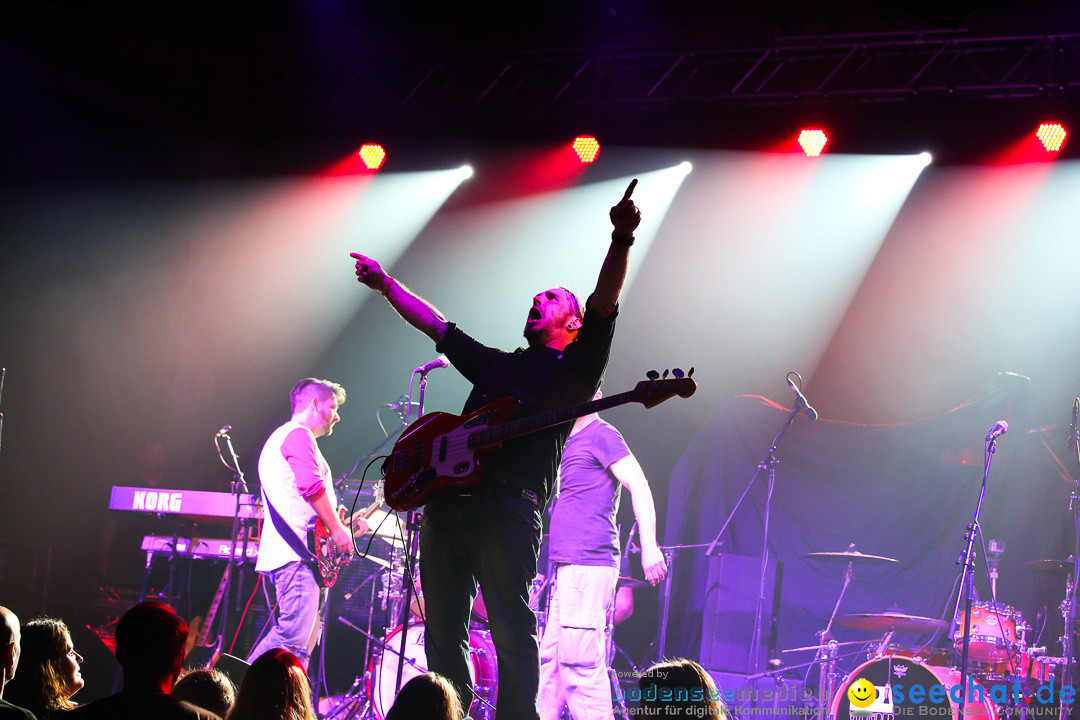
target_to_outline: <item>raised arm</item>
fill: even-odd
[[[591,301],[592,308],[603,317],[608,317],[614,312],[627,274],[630,248],[634,241],[634,232],[639,225],[641,220],[640,211],[634,204],[631,197],[638,181],[634,178],[630,183],[619,203],[612,207],[609,214],[613,227],[612,240],[600,271]]]
[[[657,584],[667,575],[667,567],[663,554],[658,545],[656,535],[655,507],[650,487],[642,469],[634,455],[630,454],[613,463],[609,468],[611,473],[630,493],[633,510],[638,524],[642,552],[641,561],[646,579],[653,585]]]
[[[381,292],[395,310],[404,320],[437,343],[442,342],[448,322],[438,309],[382,270],[380,263],[357,253],[350,253],[355,260],[355,273],[359,282],[373,289]]]

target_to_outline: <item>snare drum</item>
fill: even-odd
[[[1022,615],[1012,607],[1004,604],[989,602],[977,602],[972,604],[970,628],[969,657],[975,661],[992,662],[1007,661],[1011,653],[1015,655],[1017,651],[1017,625],[1023,625]],[[953,641],[956,652],[962,655],[962,645],[964,638],[965,612],[961,611]]]
[[[497,694],[497,662],[489,632],[470,629],[470,678],[476,696],[469,713],[472,718],[489,718],[493,712],[480,698],[494,706]],[[391,631],[384,640],[387,647],[378,659],[378,664],[374,659],[369,670],[368,695],[380,720],[385,717],[396,696],[395,687],[399,663],[397,658],[401,648],[401,625]],[[406,634],[405,659],[401,684],[428,671],[425,644],[425,626],[421,623],[409,624]]]
[[[950,691],[959,698],[960,672],[954,668],[926,665],[913,659],[894,657],[868,661],[859,667],[845,679],[831,702],[831,717],[840,720],[889,716],[910,718],[927,717],[954,720],[959,712],[958,703],[950,697]],[[997,720],[997,711],[989,695],[975,678],[970,677],[972,702],[966,702],[964,720]]]

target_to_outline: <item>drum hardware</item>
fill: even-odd
[[[838,646],[833,638],[831,630],[834,621],[838,621],[837,614],[847,589],[854,578],[854,565],[896,563],[895,559],[882,556],[867,555],[855,550],[855,544],[851,543],[845,551],[835,552],[820,552],[808,553],[805,557],[826,561],[847,561],[847,566],[841,591],[825,629],[818,633],[821,643],[814,662],[820,663],[818,690],[818,720],[827,720],[830,702],[839,676],[836,650]]]

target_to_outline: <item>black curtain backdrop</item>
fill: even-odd
[[[1049,434],[1027,421],[1014,391],[988,390],[956,409],[926,420],[890,426],[869,426],[798,417],[779,444],[769,538],[771,557],[785,564],[776,653],[788,666],[812,660],[813,652],[781,653],[785,649],[816,645],[815,633],[824,628],[842,588],[847,563],[806,558],[808,553],[842,551],[854,542],[857,551],[898,559],[890,565],[856,565],[854,579],[841,604],[839,614],[897,610],[916,616],[952,618],[951,595],[960,572],[956,560],[965,546],[964,533],[977,505],[983,469],[983,439],[996,420],[1006,418],[1013,428],[997,445],[981,517],[984,538],[1005,540],[996,599],[1019,610],[1030,625],[1043,607],[1050,621],[1039,642],[1058,656],[1065,578],[1042,575],[1024,568],[1025,561],[1070,556],[1074,523],[1068,505],[1071,488],[1065,447],[1053,447],[1042,439]],[[741,395],[721,403],[696,435],[672,472],[664,544],[674,546],[709,543],[717,534],[790,412],[765,398]],[[666,655],[700,657],[709,560],[700,546],[673,550],[675,559]],[[722,539],[724,553],[760,557],[768,476],[762,471]],[[991,598],[983,548],[977,546],[976,588],[982,600]],[[880,639],[880,634],[834,625],[834,635],[839,641]],[[904,634],[893,641],[916,647],[932,638]],[[866,656],[854,655],[840,663],[845,673],[854,669]],[[746,634],[748,629],[731,628],[731,635]],[[950,645],[942,636],[935,645]]]

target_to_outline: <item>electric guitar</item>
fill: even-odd
[[[395,511],[411,510],[424,504],[433,493],[446,486],[463,487],[478,483],[483,475],[482,459],[505,441],[605,409],[636,401],[650,408],[676,395],[686,398],[696,392],[696,382],[689,376],[683,378],[680,370],[673,377],[639,382],[634,390],[569,407],[512,420],[507,420],[520,406],[509,397],[496,400],[463,417],[437,411],[423,416],[406,429],[396,443],[384,467],[384,492],[387,504]]]
[[[307,540],[308,548],[315,557],[314,566],[316,578],[320,587],[329,588],[335,584],[340,571],[350,561],[351,556],[339,551],[324,523],[317,515],[308,525]],[[346,508],[338,507],[339,516],[347,527],[351,529],[354,522],[359,519],[368,519],[383,503],[383,481],[375,484],[373,502],[368,506],[357,511],[346,520]]]

